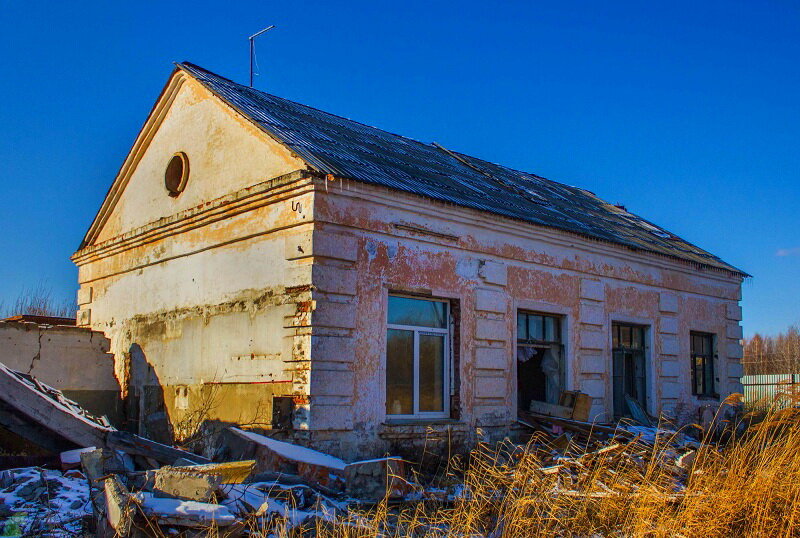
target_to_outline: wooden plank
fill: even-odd
[[[87,417],[81,416],[44,393],[38,390],[34,384],[18,376],[4,365],[0,363],[0,398],[8,405],[45,428],[76,444],[81,447],[104,446],[105,436],[109,429],[93,421]]]

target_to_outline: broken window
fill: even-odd
[[[386,368],[386,414],[395,417],[446,417],[448,413],[449,381],[449,310],[447,301],[391,295],[388,301],[388,314]]]
[[[715,397],[714,378],[714,367],[713,334],[693,332],[690,334],[691,340],[691,357],[693,394],[698,396],[711,397]]]
[[[561,317],[532,312],[519,311],[517,317],[517,392],[519,409],[529,411],[532,401],[544,402],[558,404],[561,391],[564,389],[564,379],[563,350],[561,334]]]
[[[647,410],[646,401],[646,367],[645,326],[617,323],[612,323],[613,377],[614,415],[618,417],[631,416],[630,406],[638,404],[643,410]],[[634,403],[628,403],[628,398]]]

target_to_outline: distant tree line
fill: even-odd
[[[66,300],[55,297],[51,288],[43,283],[36,286],[23,290],[16,298],[8,303],[0,299],[0,319],[20,315],[32,315],[75,318],[77,307],[74,300]]]
[[[751,338],[744,340],[744,353],[743,364],[746,375],[767,374],[788,374],[793,373],[800,374],[800,325],[793,325],[785,331],[773,336],[762,335],[757,333]]]

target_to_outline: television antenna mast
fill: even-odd
[[[255,46],[255,38],[261,35],[276,27],[273,24],[251,35],[248,39],[249,41],[249,50],[250,82],[249,86],[253,87],[254,68]]]

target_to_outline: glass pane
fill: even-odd
[[[714,391],[713,359],[709,357],[703,361],[704,365],[704,391],[706,395],[712,395]]]
[[[418,326],[441,328],[446,328],[446,316],[447,314],[446,303],[437,301],[433,301],[403,297],[389,296],[388,309],[388,323],[392,324]]]
[[[545,335],[544,336],[545,340],[550,341],[560,341],[559,326],[559,322],[558,318],[548,316],[544,318]]]
[[[533,340],[543,340],[543,323],[542,316],[530,314],[528,317],[528,328],[529,338]]]
[[[419,412],[444,412],[444,347],[445,339],[443,335],[419,334]]]
[[[517,318],[517,340],[525,340],[528,338],[527,333],[526,314],[522,313],[518,313]]]
[[[694,355],[702,353],[702,347],[699,336],[695,334],[691,334],[691,351],[692,355]]]
[[[387,331],[386,400],[386,411],[388,415],[410,415],[414,413],[413,389],[414,385],[414,350],[414,333],[410,331],[390,329]]]
[[[632,341],[631,332],[631,326],[621,325],[620,328],[620,345],[623,347],[631,347],[631,339]]]
[[[703,353],[708,356],[712,356],[712,336],[710,335],[705,335],[703,338]]]
[[[631,329],[632,335],[632,342],[631,347],[638,349],[643,349],[643,335],[644,331],[642,328],[634,327]]]
[[[612,328],[612,347],[615,348],[619,348],[620,346],[619,331],[619,326],[617,325],[613,325]]]

